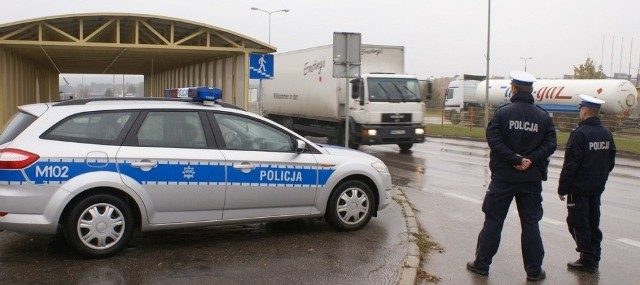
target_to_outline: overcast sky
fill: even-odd
[[[488,0],[232,0],[191,0],[169,1],[143,0],[59,0],[53,1],[11,0],[3,2],[0,25],[35,18],[64,14],[109,12],[157,15],[188,20],[234,31],[265,43],[269,42],[268,13],[250,10],[252,6],[269,11],[289,9],[289,13],[280,12],[271,14],[271,43],[281,52],[331,44],[334,32],[361,32],[363,44],[400,45],[405,47],[406,73],[416,75],[422,79],[453,76],[457,74],[486,74]],[[584,63],[589,56],[610,75],[617,72],[636,74],[640,65],[640,0],[492,0],[491,7],[490,75],[507,76],[511,70],[523,70],[526,57],[527,70],[540,78],[560,78],[565,74],[573,74],[573,67]]]

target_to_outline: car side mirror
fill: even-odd
[[[305,152],[306,148],[306,142],[302,141],[304,140],[297,139],[296,142],[296,151],[297,153],[301,153]]]

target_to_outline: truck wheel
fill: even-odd
[[[284,117],[282,118],[282,122],[281,124],[285,127],[290,130],[293,130],[293,121],[291,117]]]
[[[374,210],[375,201],[371,190],[368,185],[360,181],[353,180],[342,183],[335,188],[328,201],[325,218],[328,223],[340,231],[352,231],[357,230],[365,226],[370,220]]]
[[[449,119],[452,123],[453,124],[459,124],[461,120],[460,115],[456,110],[451,110],[449,113]]]
[[[484,124],[484,112],[480,112],[476,111],[474,114],[474,118],[473,123],[475,126],[483,126]]]
[[[352,149],[357,150],[359,149],[359,144],[352,142],[354,141],[352,137],[351,139],[351,135],[350,137],[348,147]],[[345,146],[344,137],[345,136],[338,138],[338,146]]]
[[[345,128],[344,124],[343,124],[338,127],[336,132],[335,134],[337,138],[337,145],[340,146],[345,146]],[[354,134],[351,129],[349,137],[349,142],[348,147],[352,149],[357,150],[359,149],[359,144],[355,142],[355,134]]]
[[[411,149],[413,145],[413,143],[401,143],[397,145],[399,146],[401,151],[407,151]]]
[[[108,257],[117,253],[126,247],[132,236],[134,228],[134,220],[131,210],[128,205],[119,198],[111,195],[103,194],[98,194],[84,199],[73,205],[69,214],[66,218],[64,224],[64,236],[70,246],[83,256],[94,258]]]

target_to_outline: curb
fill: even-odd
[[[402,267],[399,280],[397,284],[402,285],[412,285],[416,284],[416,280],[418,269],[420,266],[420,254],[418,246],[414,237],[420,234],[416,218],[413,211],[410,206],[404,193],[400,190],[396,189],[393,194],[394,199],[398,201],[404,214],[410,243],[409,242],[407,254]]]

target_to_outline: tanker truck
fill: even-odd
[[[579,121],[579,112],[580,94],[590,95],[605,101],[600,110],[603,121],[614,132],[619,122],[628,117],[637,105],[637,91],[634,85],[628,80],[610,79],[567,79],[565,80],[537,80],[533,85],[534,103],[551,114],[557,129],[564,131],[574,129]],[[511,80],[489,80],[488,104],[493,107],[498,107],[509,102],[512,95],[511,90]],[[480,104],[485,104],[486,80],[478,84],[476,91],[476,96]]]
[[[420,84],[416,76],[404,75],[404,46],[373,45],[362,44],[361,49],[361,76],[348,81],[344,78],[332,78],[333,46],[329,45],[277,54],[274,55],[275,79],[262,81],[263,115],[302,135],[326,137],[331,144],[345,145],[345,131],[346,127],[345,104],[349,104],[349,118],[348,122],[349,138],[348,147],[357,148],[361,145],[397,144],[402,151],[408,150],[416,143],[424,142],[425,136],[424,112],[425,108],[420,91]]]
[[[445,99],[444,108],[446,116],[453,124],[458,124],[462,121],[472,120],[476,124],[481,124],[484,118],[483,114],[480,110],[484,108],[482,103],[481,105],[476,97],[476,90],[479,83],[487,77],[485,76],[464,74],[461,76],[456,76],[453,81],[450,82],[445,92]]]

